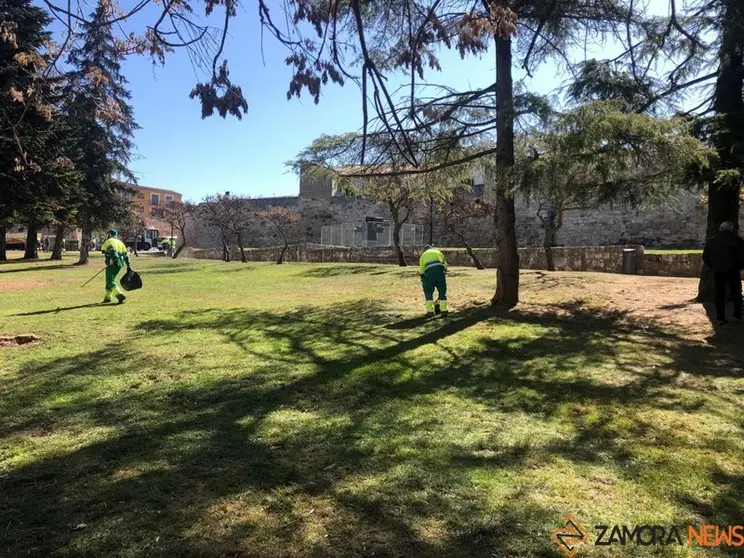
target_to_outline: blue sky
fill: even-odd
[[[250,109],[243,119],[212,117],[202,121],[199,102],[187,97],[197,79],[184,51],[170,55],[165,67],[154,67],[147,57],[133,57],[124,64],[124,71],[130,83],[136,119],[141,127],[135,138],[137,159],[132,166],[142,185],[172,189],[184,194],[185,199],[200,200],[204,195],[220,191],[229,191],[256,197],[297,194],[298,178],[283,165],[322,133],[331,134],[357,130],[361,124],[360,93],[352,82],[342,88],[334,85],[326,87],[318,106],[309,98],[286,100],[286,93],[291,71],[283,62],[288,52],[267,34],[263,40],[264,66],[261,53],[261,33],[253,3],[249,3],[233,22],[226,50],[233,82],[241,85]],[[456,52],[445,52],[442,57],[443,73],[439,76],[430,76],[430,80],[458,87],[487,85],[492,82],[494,63],[492,55],[462,60]],[[530,89],[545,93],[560,85],[562,79],[553,63],[543,65],[530,82]]]

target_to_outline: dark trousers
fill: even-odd
[[[739,270],[730,272],[720,272],[714,273],[716,316],[718,320],[723,320],[726,316],[725,308],[727,287],[731,292],[734,304],[734,318],[742,318],[742,284]]]

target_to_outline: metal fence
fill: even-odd
[[[321,245],[355,247],[386,247],[393,246],[392,224],[388,222],[368,222],[363,223],[322,226],[321,231]],[[406,224],[401,227],[400,237],[401,245],[406,246],[422,246],[424,242],[424,225]]]

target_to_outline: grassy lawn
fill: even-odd
[[[702,254],[702,249],[645,249],[644,252],[645,254],[656,255],[669,255],[692,254]]]
[[[713,330],[702,308],[689,304],[697,280],[574,273],[523,272],[523,303],[510,313],[494,313],[484,303],[492,293],[494,272],[463,269],[450,272],[452,315],[447,320],[421,321],[423,304],[416,270],[374,265],[267,265],[140,257],[135,263],[146,285],[121,306],[102,306],[103,277],[79,288],[102,264],[83,269],[53,262],[0,264],[0,334],[32,333],[42,338],[38,344],[0,349],[0,556],[484,557],[561,557],[550,535],[572,513],[596,536],[595,524],[676,524],[687,542],[686,524],[736,524],[744,521],[744,386],[742,330]],[[743,549],[672,546],[596,546],[592,538],[576,556],[734,556]]]

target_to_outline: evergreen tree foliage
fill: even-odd
[[[127,81],[121,71],[121,62],[124,55],[112,29],[112,25],[106,22],[111,19],[114,7],[111,3],[101,0],[81,34],[79,45],[70,52],[68,62],[74,68],[68,75],[68,109],[75,128],[77,141],[75,166],[83,176],[81,194],[77,202],[83,234],[79,264],[87,263],[89,243],[94,229],[107,226],[125,215],[127,207],[122,195],[127,183],[135,180],[128,166],[132,159],[133,135],[138,128],[130,105],[131,95],[127,87]]]

